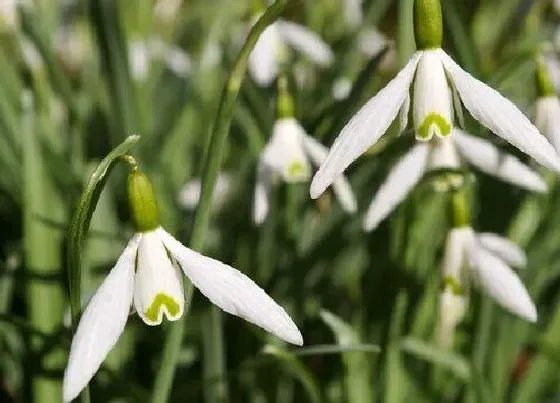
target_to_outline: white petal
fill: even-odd
[[[109,352],[117,342],[124,329],[129,313],[133,296],[134,273],[136,254],[141,235],[135,235],[130,241],[113,268],[109,273],[88,304],[81,318],[71,345],[68,363],[64,374],[63,389],[64,402],[69,402],[76,398],[81,391],[88,383],[94,375]]]
[[[262,153],[261,158],[264,164],[275,173],[281,176],[283,180],[289,183],[295,183],[307,181],[310,177],[311,171],[303,146],[303,139],[306,134],[304,130],[295,118],[284,118],[276,121],[273,128],[273,133],[271,138],[265,147]]]
[[[248,66],[249,71],[254,80],[260,85],[265,86],[270,84],[276,77],[278,73],[278,62],[277,57],[281,47],[282,47],[281,39],[279,36],[276,24],[272,24],[263,31],[249,57]]]
[[[129,44],[129,61],[131,72],[132,78],[138,81],[142,81],[146,79],[148,75],[150,66],[150,53],[146,42],[139,40],[135,40]]]
[[[359,26],[363,22],[362,0],[344,0],[343,3],[345,18],[347,23],[350,27],[355,28]]]
[[[170,252],[179,263],[190,281],[213,303],[228,313],[241,317],[258,326],[293,344],[302,345],[303,341],[301,334],[287,313],[266,294],[264,290],[239,271],[221,262],[202,255],[184,246],[162,229],[157,229],[159,234]]]
[[[455,295],[452,290],[447,287],[444,291],[440,293],[439,302],[438,342],[445,347],[451,346],[457,325],[462,321],[465,315],[467,307],[467,299],[462,295]]]
[[[333,98],[338,101],[346,99],[349,95],[351,91],[352,87],[352,81],[345,77],[337,79],[333,84],[332,91]]]
[[[184,304],[182,277],[179,269],[174,266],[168,255],[162,239],[158,236],[158,230],[144,233],[138,248],[137,261],[137,270],[134,285],[134,303],[137,313],[145,323],[151,326],[161,324],[164,314],[169,321],[176,321],[182,316]]]
[[[446,241],[441,271],[443,278],[450,277],[460,284],[464,283],[462,269],[466,265],[468,257],[468,251],[470,251],[475,238],[472,228],[468,227],[462,227],[460,228],[454,228],[449,231]]]
[[[431,139],[435,135],[441,137],[448,136],[451,132],[453,125],[452,97],[451,92],[442,62],[439,50],[428,50],[423,53],[418,65],[414,81],[413,110],[413,117],[416,134],[416,138],[421,141],[426,141]]]
[[[201,190],[201,183],[199,178],[195,178],[187,182],[181,189],[179,193],[178,200],[179,204],[183,207],[187,209],[194,209],[197,205],[199,201]]]
[[[455,169],[460,167],[460,160],[454,142],[449,138],[434,138],[430,143],[430,153],[428,165],[428,169],[440,169],[444,168],[449,169]]]
[[[477,234],[477,238],[481,245],[495,255],[503,260],[508,264],[514,267],[519,268],[525,267],[527,263],[527,257],[524,251],[514,242],[508,239],[492,233],[481,233]]]
[[[487,127],[500,137],[504,139],[534,159],[539,163],[560,173],[560,157],[545,137],[540,134],[538,130],[513,103],[491,88],[460,68],[445,52],[441,51],[441,56],[445,67],[452,79],[466,108],[475,119]]]
[[[333,191],[343,210],[349,213],[355,213],[357,210],[357,202],[354,194],[348,181],[344,175],[340,175],[333,183]],[[318,166],[322,165],[328,154],[328,149],[311,136],[305,135],[303,143],[306,150],[312,161]]]
[[[269,194],[272,183],[271,173],[261,161],[259,163],[253,201],[253,220],[256,225],[261,225],[265,220],[269,211]]]
[[[540,131],[552,144],[557,152],[560,152],[560,101],[557,96],[541,97],[537,100],[536,107],[535,125]]]
[[[426,144],[417,144],[403,157],[402,157],[392,169],[384,183],[380,187],[374,197],[367,212],[364,224],[365,231],[370,231],[376,228],[380,222],[384,219],[401,203],[420,180],[425,171],[430,147]]]
[[[537,192],[547,192],[547,185],[540,175],[528,166],[524,164],[515,157],[502,152],[491,143],[480,138],[469,135],[461,130],[455,129],[453,133],[453,139],[460,153],[466,161],[486,173],[518,186]]]
[[[501,305],[506,309],[515,314],[531,322],[536,322],[537,318],[537,311],[524,285],[518,277],[506,263],[479,245],[475,244],[469,255],[470,263],[472,271],[474,277],[485,291]]]
[[[411,59],[402,71],[375,96],[367,102],[342,130],[335,141],[324,164],[320,168],[313,179],[310,191],[311,197],[315,199],[355,160],[375,143],[387,130],[398,113],[407,96],[421,52],[417,52]]]
[[[400,110],[400,123],[399,134],[402,134],[406,129],[408,125],[409,115],[411,102],[411,98],[409,93],[407,91],[407,95],[403,104]]]
[[[390,43],[386,36],[378,30],[374,28],[367,28],[358,34],[358,46],[360,50],[365,56],[369,57],[373,57],[377,55],[386,47],[390,44]]]
[[[165,61],[168,68],[179,77],[185,77],[189,75],[192,69],[192,64],[191,57],[182,49],[178,47],[169,47],[166,55],[165,56]]]
[[[304,55],[311,61],[321,66],[328,66],[334,62],[334,54],[330,48],[317,34],[305,27],[295,23],[286,21],[277,21],[278,32],[284,40]]]

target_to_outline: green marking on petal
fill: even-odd
[[[451,134],[452,125],[445,118],[440,115],[436,113],[429,113],[425,118],[417,131],[417,137],[419,140],[426,141],[430,140],[432,137],[431,131],[432,125],[436,125],[439,129],[439,136],[445,137]]]
[[[301,161],[296,161],[291,164],[288,168],[288,176],[291,177],[296,177],[304,175],[306,171],[306,169],[304,165]]]
[[[158,293],[150,306],[144,313],[145,317],[151,321],[155,323],[158,319],[158,315],[163,305],[167,308],[167,311],[171,317],[176,317],[179,313],[180,309],[180,305],[173,298],[166,294],[162,293]]]
[[[442,290],[444,290],[448,288],[450,289],[453,295],[460,296],[464,295],[464,291],[463,288],[459,282],[454,278],[450,276],[448,276],[443,279],[442,284]]]

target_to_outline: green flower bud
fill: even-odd
[[[414,29],[417,48],[420,50],[432,49],[441,47],[443,34],[442,13],[440,0],[415,0],[414,5]]]
[[[537,64],[535,74],[535,78],[537,90],[537,96],[541,97],[555,96],[555,89],[550,76],[548,68],[542,58],[537,59]]]
[[[136,231],[141,232],[146,232],[154,230],[160,226],[159,213],[156,200],[152,186],[147,176],[135,168],[128,176],[128,195],[131,214]]]
[[[278,79],[278,87],[277,110],[277,118],[280,119],[286,118],[290,118],[294,116],[294,104],[293,99],[288,89],[288,83],[286,77],[283,76]]]

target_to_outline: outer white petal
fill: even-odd
[[[269,211],[269,194],[272,183],[271,171],[260,161],[259,163],[256,182],[253,201],[253,220],[256,225],[261,225],[265,220]]]
[[[249,57],[248,66],[249,71],[254,80],[260,85],[265,86],[270,84],[276,77],[278,73],[278,55],[281,51],[282,43],[277,28],[276,24],[272,24],[263,31]]]
[[[525,267],[527,263],[527,257],[524,251],[514,242],[508,239],[492,233],[481,233],[477,235],[477,239],[482,246],[504,261],[508,264],[514,267],[519,268]]]
[[[405,156],[400,159],[390,173],[385,181],[380,187],[374,197],[367,212],[364,224],[365,231],[370,231],[376,228],[380,222],[388,216],[405,198],[420,180],[424,173],[426,168],[429,151],[429,146],[426,144],[417,144]]]
[[[362,0],[343,0],[344,13],[347,24],[352,28],[356,28],[363,22]]]
[[[224,205],[232,189],[233,181],[232,175],[227,172],[220,172],[215,183],[212,204],[212,208],[219,209]],[[200,178],[196,178],[187,182],[181,189],[178,196],[178,203],[183,207],[187,209],[194,209],[197,205],[199,201],[201,190],[201,185]]]
[[[386,36],[378,30],[374,28],[368,28],[359,33],[358,40],[358,45],[361,52],[365,55],[369,57],[373,57],[380,53],[382,50],[390,44],[390,42]]]
[[[142,81],[146,79],[148,75],[149,71],[151,58],[148,44],[144,41],[140,40],[135,40],[130,43],[128,51],[129,62],[132,78],[138,81]]]
[[[284,309],[277,304],[257,285],[250,279],[239,271],[221,262],[202,255],[184,246],[162,229],[157,229],[159,235],[172,255],[179,263],[187,276],[193,284],[197,288],[213,303],[228,313],[241,317],[258,326],[293,344],[302,345],[303,339],[298,329]]]
[[[333,183],[333,191],[343,210],[349,213],[355,213],[357,210],[357,202],[354,194],[348,181],[344,175],[340,175]],[[328,149],[311,136],[305,135],[303,143],[306,150],[312,161],[318,166],[322,165],[328,154]]]
[[[543,97],[538,99],[536,104],[535,125],[540,131],[552,144],[557,152],[560,152],[560,101],[557,96],[550,96],[548,97]]]
[[[435,138],[430,143],[430,155],[428,165],[428,169],[439,169],[443,168],[452,169],[460,168],[460,160],[453,140],[449,138]]]
[[[447,237],[444,252],[441,271],[443,277],[450,277],[460,284],[464,283],[462,270],[466,265],[468,257],[468,251],[470,251],[475,238],[472,228],[468,227],[464,227],[460,228],[455,228],[451,229]]]
[[[440,293],[439,304],[438,340],[441,345],[445,347],[449,347],[452,345],[453,339],[457,325],[461,322],[465,315],[467,307],[467,301],[464,295],[455,295],[452,290],[447,287],[444,291]]]
[[[292,22],[284,21],[278,21],[276,23],[280,36],[288,43],[308,58],[313,62],[321,66],[327,66],[333,63],[334,59],[334,54],[328,45],[316,34],[314,32],[303,26]]]
[[[501,305],[506,309],[513,313],[522,317],[531,322],[536,322],[537,318],[537,311],[526,289],[521,281],[511,268],[504,262],[483,247],[475,243],[469,254],[470,264],[473,276],[485,291]]]
[[[168,68],[179,77],[187,77],[190,73],[192,69],[192,61],[190,55],[182,49],[178,47],[173,46],[169,47],[165,56],[165,61]]]
[[[168,255],[162,239],[160,239],[158,230],[143,233],[138,249],[137,260],[137,270],[134,283],[134,303],[137,313],[145,323],[151,326],[161,324],[164,314],[169,321],[178,320],[182,315],[184,307],[184,301],[181,271],[174,266]]]
[[[369,100],[341,131],[330,150],[328,157],[314,177],[311,186],[310,193],[312,198],[316,198],[355,160],[378,140],[387,130],[395,118],[408,95],[411,82],[414,76],[417,64],[423,52],[417,52],[400,73],[375,96]]]
[[[71,345],[68,363],[64,374],[63,389],[63,401],[69,402],[76,398],[98,370],[102,362],[118,340],[124,329],[130,311],[133,295],[134,269],[137,249],[142,235],[137,234],[130,241],[115,265],[89,302],[82,316]]]
[[[272,136],[262,152],[261,158],[264,164],[274,172],[282,177],[283,180],[289,183],[295,183],[307,181],[309,179],[311,172],[307,157],[303,148],[303,139],[306,134],[304,130],[295,118],[285,118],[277,120],[274,125]]]
[[[410,95],[408,92],[407,95],[399,113],[400,115],[400,123],[399,134],[403,134],[401,133],[407,128],[408,124],[409,116],[411,101]]]
[[[513,103],[494,90],[464,71],[444,52],[440,50],[443,63],[453,82],[466,108],[474,118],[483,124],[500,137],[504,139],[534,159],[539,163],[560,173],[560,157],[545,137],[540,134],[538,130]]]
[[[480,138],[472,136],[456,128],[453,133],[453,139],[460,153],[467,162],[473,165],[482,171],[501,179],[509,183],[537,192],[547,192],[547,184],[538,173],[520,161],[515,157],[502,152],[491,143]]]

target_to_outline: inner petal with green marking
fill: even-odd
[[[306,165],[302,160],[297,160],[290,163],[287,169],[287,178],[290,180],[302,180],[308,177],[309,173]]]
[[[173,321],[179,319],[181,315],[179,302],[178,302],[170,296],[164,293],[158,293],[155,297],[152,303],[148,309],[144,313],[146,318],[153,322],[160,322],[161,315],[165,314],[168,320]]]
[[[460,296],[464,295],[464,290],[461,284],[455,278],[450,276],[447,276],[443,279],[442,284],[442,290],[449,288],[451,292],[455,295]]]
[[[418,129],[416,135],[417,139],[421,141],[428,141],[435,135],[442,137],[446,137],[450,135],[452,128],[452,124],[445,118],[441,115],[437,113],[429,113],[424,119],[422,123]]]

